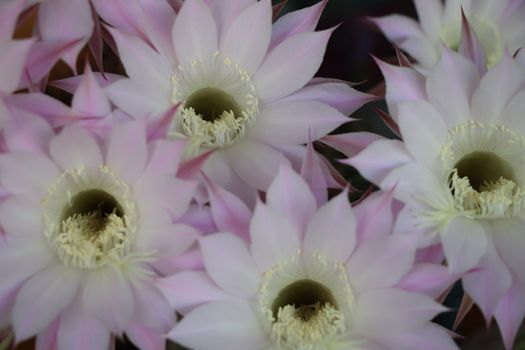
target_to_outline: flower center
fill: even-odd
[[[172,137],[188,137],[194,147],[225,147],[234,143],[243,137],[247,129],[254,121],[258,113],[258,102],[255,89],[247,72],[234,63],[217,52],[209,59],[196,59],[190,65],[178,67],[178,71],[172,76],[172,103],[181,103],[168,134]]]
[[[468,217],[490,219],[516,216],[520,214],[525,197],[525,187],[522,187],[525,164],[523,155],[525,139],[503,126],[469,121],[468,123],[460,125],[450,131],[448,141],[442,149],[442,159],[445,164],[445,169],[451,169],[448,173],[448,182],[455,208]]]
[[[55,253],[61,262],[70,267],[82,269],[92,269],[97,268],[107,263],[117,263],[125,259],[129,252],[134,231],[134,205],[129,201],[127,185],[118,181],[106,167],[102,167],[96,172],[86,172],[83,168],[64,172],[57,180],[43,203],[45,211],[44,217],[46,225],[45,233]]]
[[[504,47],[501,36],[496,26],[489,20],[475,16],[470,16],[468,19],[470,24],[475,32],[485,53],[487,66],[489,69],[499,62],[503,56],[504,51]],[[446,45],[453,50],[457,50],[461,40],[461,25],[458,27],[444,27],[441,33],[441,38]]]
[[[353,295],[347,280],[346,270],[342,264],[331,264],[316,254],[307,264],[300,260],[299,255],[268,270],[265,274],[259,294],[259,301],[264,319],[272,338],[280,345],[294,349],[315,350],[322,350],[329,349],[335,338],[343,334],[346,329],[346,321],[349,317],[350,309],[353,302]]]

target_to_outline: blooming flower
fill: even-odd
[[[208,4],[201,0],[190,0],[184,2],[173,27],[173,39],[176,61],[138,39],[111,29],[129,78],[117,81],[107,88],[110,97],[117,107],[137,118],[151,117],[179,103],[179,107],[167,133],[169,138],[187,138],[195,154],[211,149],[216,150],[204,166],[204,172],[222,186],[246,198],[253,198],[253,189],[265,190],[277,172],[282,150],[297,147],[301,148],[303,153],[309,130],[314,141],[350,119],[330,105],[341,105],[348,110],[347,100],[352,101],[352,111],[362,105],[367,99],[352,100],[357,94],[343,83],[326,82],[303,88],[310,80],[321,64],[327,43],[333,30],[313,31],[325,2],[320,3],[297,13],[290,13],[272,26],[272,9],[270,0],[240,2],[235,5],[218,1]],[[335,89],[336,94],[328,94]]]
[[[412,56],[425,71],[433,67],[440,59],[442,43],[454,50],[459,48],[462,40],[462,12],[464,13],[484,52],[487,66],[492,67],[500,61],[507,50],[512,54],[525,45],[525,27],[523,23],[525,8],[522,1],[502,0],[446,0],[444,4],[439,0],[414,0],[419,19],[419,23],[408,17],[397,15],[390,15],[373,20],[389,39]]]
[[[405,230],[422,232],[427,244],[441,242],[451,272],[458,274],[467,272],[462,280],[464,288],[479,306],[488,320],[494,315],[499,324],[507,348],[511,348],[515,333],[525,313],[523,301],[515,297],[518,289],[523,296],[525,278],[521,250],[525,245],[523,230],[525,187],[525,171],[523,159],[525,136],[523,113],[525,70],[507,55],[481,79],[474,63],[445,48],[441,61],[425,78],[414,70],[381,64],[387,83],[387,94],[404,141],[382,139],[373,143],[362,152],[348,161],[368,179],[386,189],[396,185],[394,195],[406,204],[398,219],[398,228]]]
[[[193,349],[213,349],[218,344],[227,349],[439,349],[457,349],[453,342],[445,331],[429,320],[444,309],[427,296],[406,291],[395,287],[413,266],[416,246],[409,236],[393,236],[389,234],[392,227],[392,213],[389,205],[369,207],[360,212],[373,216],[375,220],[363,221],[355,215],[348,201],[346,191],[317,209],[315,199],[304,180],[283,163],[277,176],[268,189],[266,203],[258,202],[249,224],[250,243],[231,233],[218,233],[199,239],[207,275],[202,272],[185,272],[159,280],[159,285],[168,299],[186,315],[169,334],[169,338]],[[245,220],[241,219],[232,225],[240,229]],[[188,313],[187,306],[201,304]],[[218,223],[224,227],[226,219]]]
[[[198,232],[191,227],[174,223],[187,209],[195,188],[195,183],[178,179],[174,175],[178,162],[174,154],[181,153],[182,144],[163,141],[147,144],[144,125],[135,122],[117,124],[103,146],[90,134],[76,126],[65,127],[57,136],[40,124],[26,124],[27,129],[39,125],[39,131],[31,133],[40,139],[25,141],[34,143],[26,148],[14,147],[0,158],[1,184],[9,196],[0,204],[0,222],[5,234],[0,249],[0,290],[11,292],[1,294],[0,303],[1,315],[10,314],[17,342],[37,334],[37,344],[56,344],[61,349],[83,348],[108,349],[111,333],[121,335],[125,332],[129,339],[142,348],[160,348],[163,343],[162,334],[171,328],[175,320],[168,303],[151,282],[157,271],[166,270],[166,261],[184,252],[193,242]],[[6,132],[7,143],[17,146],[10,139],[21,135]],[[165,161],[168,153],[171,161]]]

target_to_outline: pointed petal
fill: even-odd
[[[318,69],[322,61],[325,51],[327,43],[333,31],[333,30],[319,31],[321,32],[301,33],[293,36],[284,41],[269,53],[261,66],[254,76],[254,83],[257,89],[259,96],[263,102],[279,99],[297,90],[305,85],[312,77]]]
[[[446,266],[427,263],[421,263],[415,265],[402,279],[402,280],[395,286],[404,290],[427,295],[433,298],[437,298],[453,283],[456,278],[449,274]]]
[[[318,207],[325,203],[328,199],[328,179],[326,178],[322,160],[318,154],[315,151],[313,147],[313,143],[310,139],[307,145],[306,150],[301,167],[300,174],[302,178],[306,181],[310,190],[314,196]]]
[[[473,62],[474,62],[480,74],[484,74],[487,69],[486,57],[485,52],[477,35],[474,29],[470,24],[462,9],[462,28],[461,39],[459,45],[458,52]]]
[[[200,239],[200,244],[206,269],[211,278],[221,287],[228,292],[244,298],[250,298],[257,292],[260,283],[261,275],[256,266],[254,261],[249,252],[245,241],[229,233],[217,233]]]
[[[289,164],[282,162],[279,168],[279,171],[269,187],[266,194],[266,204],[273,209],[283,214],[295,225],[297,232],[303,233],[310,218],[316,211],[316,202],[314,197],[305,181],[293,170]]]
[[[343,153],[348,157],[352,157],[363,150],[375,141],[382,139],[384,138],[377,134],[369,132],[349,132],[351,133],[342,134],[328,135],[320,139],[320,141],[333,148]]]
[[[478,87],[480,78],[477,69],[472,62],[462,56],[451,51],[447,48],[443,47],[442,57],[436,67],[428,76],[426,83],[429,100],[438,110],[445,120],[445,123],[449,126],[457,125],[458,122],[465,121],[470,117],[470,101],[475,89]]]
[[[137,323],[131,323],[126,330],[126,335],[133,344],[142,350],[160,350],[165,348],[166,344],[165,335],[161,333],[152,330]]]
[[[140,281],[135,284],[133,291],[134,295],[135,313],[133,319],[136,323],[152,329],[162,333],[168,332],[172,328],[176,321],[175,314],[172,310],[168,302],[164,297],[159,289],[154,286],[150,281]]]
[[[314,32],[320,17],[328,1],[327,0],[323,0],[311,6],[295,11],[289,12],[277,19],[273,25],[272,36],[270,47],[272,49],[277,46],[285,40],[293,35],[305,32]]]
[[[488,240],[486,230],[482,224],[474,220],[462,217],[457,217],[449,223],[446,232],[442,234],[442,241],[445,254],[451,272],[457,274],[464,272],[472,268],[477,266],[481,258],[487,253],[488,245]]]
[[[271,17],[272,13],[271,8],[271,1],[267,0],[256,2],[241,13],[231,24],[226,31],[221,43],[220,51],[230,58],[251,75],[255,72],[260,65],[266,53],[272,32]],[[247,43],[254,43],[254,45],[247,45]]]
[[[251,305],[243,301],[232,302],[214,302],[198,307],[183,318],[168,335],[168,338],[173,340],[189,348],[204,349],[213,348],[219,343],[224,349],[237,350],[250,349],[264,340],[267,336],[263,326],[253,310]]]
[[[0,52],[3,52],[0,56],[0,91],[11,93],[17,88],[21,80],[26,59],[34,43],[34,40],[18,40],[16,41],[12,41],[0,42]]]
[[[249,136],[268,143],[288,143],[299,144],[307,142],[309,131],[313,140],[317,140],[344,123],[352,120],[341,113],[334,108],[320,102],[314,101],[289,101],[272,104],[262,110],[255,123],[248,131]]]
[[[525,270],[524,272],[525,257],[520,253],[525,247],[525,240],[523,234],[523,221],[519,219],[508,219],[495,221],[493,227],[494,232],[493,239],[498,252],[505,263],[515,275],[518,280],[525,285]]]
[[[172,33],[177,57],[180,64],[190,64],[192,60],[200,58],[205,59],[211,57],[218,47],[218,36],[216,24],[210,9],[203,0],[191,0],[185,2],[176,18]]]
[[[18,294],[13,311],[13,322],[17,340],[25,339],[40,332],[54,320],[58,315],[74,298],[80,285],[82,274],[75,270],[68,269],[59,263],[51,265],[33,276],[23,285]],[[35,309],[39,310],[35,314]]]
[[[360,242],[377,238],[388,236],[392,231],[394,220],[394,216],[392,208],[392,191],[385,193],[379,191],[372,194],[356,206],[354,208],[355,217],[357,217],[357,235]]]
[[[0,205],[0,220],[1,226],[5,234],[12,236],[24,236],[28,237],[35,236],[42,233],[42,229],[44,226],[44,222],[42,216],[42,211],[40,203],[35,199],[24,196],[15,195],[3,200]]]
[[[272,208],[258,202],[255,209],[250,226],[252,242],[250,250],[258,266],[260,271],[266,271],[267,269],[296,255],[300,247],[299,242],[300,235],[296,228],[286,216]]]
[[[111,108],[110,103],[103,89],[99,85],[90,68],[87,67],[79,86],[73,97],[72,104],[72,108],[82,113],[92,116],[105,116],[111,112]],[[85,66],[89,67],[89,65]]]
[[[308,253],[318,253],[331,261],[338,262],[345,262],[353,251],[356,243],[356,236],[355,232],[356,226],[356,220],[348,199],[348,191],[344,191],[324,205],[312,216],[307,229],[303,244],[303,250]]]
[[[513,286],[502,299],[495,309],[494,316],[498,324],[505,345],[505,349],[509,350],[513,348],[514,340],[522,324],[523,319],[525,315],[525,302],[523,296],[523,288],[515,284]]]
[[[218,230],[225,232],[230,232],[246,240],[249,238],[249,224],[251,216],[251,211],[238,197],[218,186],[207,178],[205,178],[205,182],[210,199],[211,212],[214,220],[217,226]]]

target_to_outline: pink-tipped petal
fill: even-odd
[[[328,200],[328,180],[326,177],[326,173],[321,156],[316,153],[313,146],[313,142],[309,139],[301,166],[300,175],[306,181],[311,191],[315,198],[318,208]]]
[[[254,295],[258,290],[261,276],[249,251],[246,242],[236,236],[229,233],[217,233],[200,239],[200,244],[206,269],[211,278],[222,288],[229,293],[243,297],[248,298]]]
[[[360,219],[357,222],[357,239],[359,242],[387,236],[391,233],[394,221],[394,216],[392,208],[392,198],[393,190],[386,193],[380,192],[376,192],[372,194],[360,203],[354,208],[355,216]]]
[[[295,11],[290,12],[278,18],[273,25],[272,36],[270,47],[272,49],[277,46],[285,40],[293,35],[305,32],[310,32],[314,31],[321,15],[328,1],[327,0],[323,0],[311,6]]]
[[[495,309],[494,316],[497,322],[501,332],[505,349],[511,350],[513,347],[514,340],[522,324],[523,319],[525,315],[525,302],[523,296],[523,287],[516,283],[515,283],[502,299]]]
[[[375,141],[382,139],[384,138],[379,135],[374,133],[364,131],[362,132],[354,132],[343,134],[327,135],[320,139],[320,141],[333,148],[343,153],[348,157],[353,157]]]
[[[269,187],[266,194],[266,204],[275,210],[285,215],[295,226],[297,231],[302,234],[305,230],[309,220],[316,211],[316,201],[307,184],[286,162],[282,162],[280,166],[279,171]]]
[[[404,290],[427,295],[433,298],[437,298],[453,283],[456,278],[450,275],[446,266],[428,263],[421,263],[415,265],[402,279],[396,286]]]
[[[176,18],[172,33],[176,54],[180,64],[189,64],[195,59],[203,59],[211,57],[218,47],[218,36],[216,23],[213,17],[210,9],[203,0],[190,0],[185,2]]]
[[[318,69],[322,61],[325,51],[327,43],[333,31],[334,30],[325,30],[317,32],[300,33],[289,38],[276,47],[270,52],[261,66],[254,76],[254,83],[257,89],[259,97],[265,102],[275,100],[291,93],[304,86],[312,77]]]
[[[85,72],[78,88],[75,92],[72,102],[72,108],[79,112],[92,116],[105,116],[111,112],[111,108],[110,103],[103,89],[99,86],[97,81],[90,68],[86,68]]]
[[[256,2],[241,13],[231,24],[226,31],[221,43],[220,51],[230,58],[251,75],[255,72],[260,65],[266,53],[272,32],[271,19],[271,0],[264,0]],[[248,43],[256,43],[256,45],[252,45]]]

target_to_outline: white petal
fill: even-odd
[[[0,203],[0,222],[5,233],[12,236],[32,236],[42,234],[43,223],[40,203],[26,196],[12,196]]]
[[[455,217],[449,224],[446,230],[442,235],[442,241],[445,254],[451,272],[459,274],[477,266],[482,256],[487,253],[488,241],[486,230],[481,222],[463,217]]]
[[[13,321],[16,334],[18,340],[27,338],[38,333],[57,317],[60,312],[67,307],[74,298],[80,285],[81,280],[83,273],[78,271],[66,268],[62,264],[56,263],[37,273],[26,282],[19,291],[13,311]]]
[[[254,73],[260,65],[266,53],[270,40],[272,29],[271,23],[272,13],[271,1],[267,0],[263,0],[253,4],[241,13],[231,24],[226,31],[221,43],[221,51],[248,72],[250,75]]]
[[[168,302],[164,297],[159,289],[154,286],[150,281],[138,281],[134,287],[134,295],[135,313],[133,320],[138,323],[161,333],[165,333],[171,329],[175,323],[175,314]]]
[[[303,233],[310,218],[316,211],[316,201],[307,183],[293,170],[289,164],[282,163],[280,167],[277,175],[268,189],[266,195],[266,204],[276,210],[288,217],[295,225],[298,232]]]
[[[304,86],[313,76],[318,69],[322,61],[328,40],[333,30],[324,30],[326,31],[301,33],[293,36],[284,41],[269,53],[261,66],[254,76],[254,82],[259,96],[264,102],[278,99],[295,91]]]
[[[200,245],[206,269],[211,278],[221,287],[232,294],[247,298],[251,297],[257,292],[261,278],[261,274],[258,270],[245,242],[232,234],[228,233],[217,233],[200,239]]]
[[[316,252],[331,261],[345,263],[355,247],[356,239],[356,221],[348,199],[348,195],[347,190],[343,192],[323,206],[315,213],[309,222],[303,244],[303,248],[305,252]]]
[[[473,63],[458,54],[454,53],[443,47],[442,57],[436,68],[432,70],[427,79],[427,89],[429,100],[439,111],[448,126],[453,126],[462,121],[467,120],[470,116],[470,101],[473,93],[479,84],[479,74],[477,69]]]
[[[182,319],[168,335],[168,338],[173,340],[187,347],[195,349],[214,349],[219,343],[221,348],[231,350],[244,350],[253,348],[267,337],[263,326],[256,315],[251,305],[244,301],[232,302],[214,302],[198,307]]]
[[[103,160],[100,148],[94,138],[81,128],[74,126],[70,126],[63,129],[60,134],[52,139],[50,143],[50,153],[54,161],[65,170],[71,170],[82,167],[95,168],[103,164]]]
[[[265,271],[269,268],[294,256],[299,251],[299,233],[295,227],[289,219],[281,213],[259,202],[258,202],[253,215],[250,225],[250,229],[252,241],[251,248],[251,252],[258,266],[260,271]]]
[[[502,259],[510,269],[516,276],[519,281],[525,285],[525,257],[522,253],[525,248],[525,237],[523,234],[524,221],[520,219],[507,219],[505,220],[498,220],[493,223],[493,228],[494,232],[493,239],[497,249],[500,254]]]
[[[434,169],[439,160],[439,156],[441,149],[445,143],[448,131],[440,115],[431,104],[425,101],[416,101],[412,102],[406,102],[399,105],[398,121],[400,130],[407,149],[414,157],[419,162],[430,169]]]
[[[177,57],[180,64],[189,64],[192,60],[200,58],[205,59],[212,56],[217,49],[218,34],[216,24],[210,9],[203,0],[190,0],[185,2],[176,18],[172,33]]]
[[[323,103],[315,101],[288,101],[269,105],[260,114],[257,118],[255,123],[248,131],[249,136],[270,144],[278,143],[287,144],[301,144],[307,142],[309,133],[311,134],[311,139],[316,140],[326,135],[342,124],[352,120],[333,108]]]

